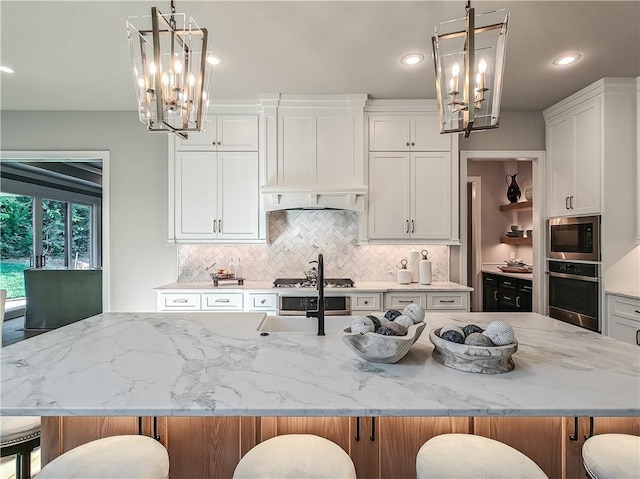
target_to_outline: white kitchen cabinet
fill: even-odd
[[[463,292],[436,291],[432,292],[427,292],[427,305],[426,307],[427,311],[447,311],[451,310],[468,311],[470,310],[469,301],[469,292]]]
[[[209,115],[205,123],[204,131],[200,133],[191,133],[187,140],[176,138],[176,149],[183,151],[201,151],[205,150],[222,151],[258,151],[258,115]]]
[[[202,300],[201,310],[206,311],[234,311],[238,312],[243,311],[244,306],[243,299],[243,293],[239,292],[234,293],[228,292],[209,292],[201,294],[201,302]]]
[[[607,304],[608,336],[632,344],[639,344],[640,335],[640,298],[634,298],[613,294],[607,294]]]
[[[427,292],[389,292],[384,294],[385,310],[393,309],[401,311],[409,304],[414,303],[419,305],[426,310],[427,306]]]
[[[426,152],[414,153],[392,152],[375,152],[369,154],[369,239],[413,239],[446,240],[452,238],[453,210],[452,160],[449,152]]]
[[[186,152],[178,151],[175,157],[174,187],[175,195],[175,237],[176,241],[246,240],[257,239],[259,234],[259,211],[258,156],[257,152],[222,152],[200,151]]]
[[[382,305],[382,293],[355,293],[350,295],[351,306],[352,314],[356,315],[361,312],[364,314],[368,314],[373,311],[381,311]]]
[[[601,213],[601,196],[602,132],[601,128],[602,114],[601,98],[597,97],[581,103],[547,122],[546,131],[550,173],[550,216],[569,216]]]
[[[278,184],[298,186],[313,185],[328,185],[353,184],[353,131],[349,128],[350,124],[349,108],[329,108],[323,109],[309,108],[283,107],[278,109]]]
[[[276,315],[278,308],[278,295],[275,293],[251,293],[247,292],[245,295],[244,311],[254,312],[258,311],[263,312],[268,315]]]
[[[200,292],[159,292],[157,296],[157,311],[199,311],[201,308],[201,296]]]
[[[410,114],[406,113],[382,114],[370,113],[368,118],[369,136],[369,151],[451,151],[451,140],[450,135],[441,135],[439,129],[437,112],[430,112]]]

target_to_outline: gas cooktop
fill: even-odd
[[[294,288],[317,287],[317,280],[310,280],[299,278],[278,278],[273,283],[275,288]],[[324,282],[325,287],[346,288],[354,287],[354,284],[353,280],[344,278],[326,278]]]

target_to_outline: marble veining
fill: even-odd
[[[0,412],[4,415],[54,415],[299,416],[440,416],[497,415],[520,416],[557,415],[636,416],[640,413],[640,358],[637,347],[534,313],[426,313],[427,328],[474,323],[484,327],[498,317],[514,327],[520,346],[513,358],[516,368],[507,374],[491,375],[471,374],[444,367],[431,358],[433,346],[424,334],[396,364],[372,364],[361,359],[334,334],[322,337],[307,333],[272,333],[264,338],[255,330],[263,315],[259,313],[104,313],[1,349],[1,393]]]

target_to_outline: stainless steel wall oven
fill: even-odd
[[[549,316],[597,332],[601,332],[600,318],[600,265],[595,263],[578,263],[548,260]]]

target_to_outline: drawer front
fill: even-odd
[[[236,311],[243,311],[243,293],[204,293],[202,296],[202,310]]]
[[[378,311],[381,309],[382,299],[380,293],[373,293],[369,294],[351,294],[351,307],[352,311]]]
[[[515,289],[505,288],[500,288],[498,293],[499,301],[500,305],[509,308],[513,307],[514,308],[517,306],[516,301],[517,295]]]
[[[510,288],[515,289],[517,284],[517,279],[508,277],[500,277],[499,282],[500,287],[505,288]]]
[[[250,293],[247,295],[246,308],[247,311],[265,311],[267,310],[272,311],[277,310],[277,294],[267,294]]]
[[[629,298],[625,298],[614,296],[609,296],[609,314],[614,315],[631,320],[634,320],[640,322],[640,300],[636,300]]]
[[[483,273],[483,282],[486,284],[496,285],[496,287],[498,283],[498,279],[497,275],[492,274],[488,273]]]
[[[158,298],[158,311],[188,311],[192,310],[196,311],[201,309],[201,300],[200,293],[159,293]]]
[[[426,293],[387,293],[385,296],[385,309],[394,309],[402,311],[409,303],[416,303],[425,308],[427,307]]]
[[[427,295],[427,310],[463,310],[468,311],[469,307],[468,298],[468,293],[452,292],[429,292]]]

